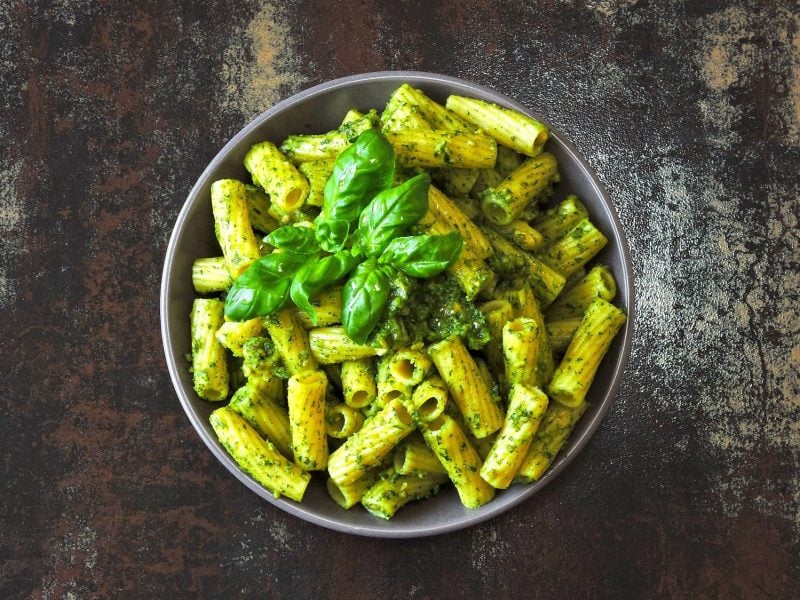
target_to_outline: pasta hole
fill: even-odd
[[[328,427],[331,432],[340,433],[344,429],[346,422],[345,417],[342,412],[337,410],[333,410],[328,413],[327,421]]]
[[[383,396],[384,403],[387,403],[391,401],[400,398],[402,395],[402,391],[395,389],[386,392]]]
[[[408,426],[412,425],[413,421],[411,414],[408,411],[402,404],[398,402],[394,407],[394,411],[397,417],[404,425]]]
[[[205,398],[210,401],[217,401],[221,399],[221,395],[219,391],[215,389],[207,389],[205,392],[206,395]]]
[[[404,382],[412,379],[415,371],[415,367],[411,360],[407,359],[403,359],[395,363],[392,372],[396,379]]]
[[[442,416],[440,416],[425,425],[425,429],[426,428],[431,431],[437,431],[443,427],[446,421],[446,419]]]
[[[351,396],[350,401],[351,406],[355,408],[361,408],[367,405],[370,400],[368,392],[365,390],[359,390],[354,392]]]
[[[601,282],[605,289],[607,295],[613,297],[616,292],[616,286],[615,281],[611,273],[604,269],[600,271],[600,276]]]
[[[488,202],[483,205],[483,212],[489,220],[497,224],[504,225],[508,223],[508,216],[504,208],[493,203]]]
[[[418,411],[420,418],[426,421],[431,420],[431,417],[437,413],[439,405],[438,399],[434,396],[428,398],[419,406]]]
[[[302,202],[302,190],[299,188],[294,188],[285,195],[283,200],[284,202],[283,210],[286,212],[290,212],[298,208]]]
[[[543,146],[546,142],[548,138],[548,135],[546,131],[541,131],[537,136],[534,142],[534,147],[539,148]]]

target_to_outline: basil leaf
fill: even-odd
[[[245,272],[236,279],[228,293],[225,304],[225,316],[234,321],[242,321],[269,314],[281,307],[288,298],[292,277],[308,259],[309,257],[288,252],[269,254],[252,263]]]
[[[315,237],[315,231],[309,227],[301,227],[289,225],[277,228],[262,239],[264,242],[282,250],[299,254],[313,254],[319,252],[320,248]]]
[[[391,265],[413,277],[424,278],[430,278],[440,273],[453,264],[460,254],[463,244],[462,238],[458,232],[454,231],[445,235],[424,235],[396,238],[392,240],[379,258],[379,263]]]
[[[390,290],[390,279],[383,266],[377,264],[377,259],[371,258],[360,264],[351,275],[343,289],[342,323],[345,331],[350,338],[357,343],[364,344],[380,319],[389,300]]]
[[[360,213],[376,194],[390,186],[394,178],[395,164],[394,149],[385,137],[376,129],[368,129],[359,135],[355,142],[339,155],[334,165],[333,171],[325,186],[322,211],[317,220],[317,238],[322,246],[330,251],[339,251],[344,245],[351,225],[357,222]],[[342,222],[348,226],[338,225],[327,228],[319,227],[324,223]]]
[[[356,242],[367,256],[375,257],[380,255],[392,239],[407,232],[409,228],[423,217],[428,210],[428,193],[430,185],[430,177],[424,172],[398,186],[379,193],[362,212],[356,237]]]
[[[309,300],[330,285],[341,279],[356,267],[359,261],[349,251],[343,251],[308,264],[298,271],[291,284],[290,295],[294,304],[309,314],[313,325],[317,325],[317,314]]]

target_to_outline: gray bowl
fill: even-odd
[[[168,245],[163,274],[160,306],[163,343],[170,375],[181,404],[197,432],[216,458],[246,487],[281,509],[303,519],[328,528],[359,535],[398,538],[428,536],[457,530],[489,519],[528,499],[555,478],[586,444],[608,410],[629,355],[633,328],[633,290],[630,254],[619,219],[607,194],[586,162],[559,131],[553,131],[546,148],[558,157],[563,179],[557,189],[557,199],[575,192],[588,207],[593,221],[611,241],[596,259],[610,266],[619,285],[616,303],[627,310],[629,318],[601,365],[588,398],[591,405],[552,467],[540,481],[530,485],[513,485],[507,490],[498,492],[494,500],[477,511],[462,507],[455,490],[449,487],[433,498],[405,506],[388,522],[372,516],[359,506],[345,512],[328,497],[323,478],[316,474],[301,504],[282,498],[278,499],[241,471],[217,441],[207,418],[218,405],[203,401],[194,393],[185,355],[190,352],[189,313],[194,294],[191,281],[191,265],[196,258],[221,254],[215,239],[209,193],[210,183],[221,178],[246,178],[242,160],[250,146],[265,139],[278,143],[290,134],[324,132],[335,128],[348,109],[382,108],[391,92],[405,81],[442,102],[450,93],[475,97],[510,107],[546,122],[546,119],[507,97],[485,87],[456,78],[420,72],[378,72],[342,78],[313,87],[275,105],[246,126],[217,154],[193,187],[177,219]]]

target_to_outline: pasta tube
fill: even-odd
[[[500,184],[504,178],[495,168],[480,169],[475,183],[470,191],[470,194],[473,198],[480,199],[484,191],[489,188],[492,188]]]
[[[301,163],[298,168],[299,172],[306,177],[309,185],[309,193],[306,202],[308,205],[320,207],[323,205],[324,197],[324,188],[333,170],[334,161],[330,160],[320,160]]]
[[[313,359],[324,365],[356,360],[385,354],[387,350],[355,343],[349,338],[341,326],[331,326],[313,329],[307,334]]]
[[[448,480],[447,474],[429,473],[421,476],[417,475],[400,475],[390,468],[380,475],[376,483],[366,491],[361,499],[361,503],[371,514],[384,519],[389,519],[403,506],[411,501],[426,498],[438,492],[439,486]]]
[[[378,362],[377,375],[376,379],[377,385],[377,400],[376,404],[377,408],[381,408],[387,405],[391,401],[396,399],[404,401],[410,398],[412,388],[409,384],[401,382],[395,378],[391,371],[391,366],[390,357],[386,357]]]
[[[245,195],[248,211],[251,226],[256,229],[265,233],[269,233],[280,226],[279,220],[272,216],[271,204],[268,195],[256,186],[245,184]]]
[[[410,386],[415,386],[422,382],[432,368],[432,363],[430,358],[424,351],[405,348],[398,351],[387,358],[389,373],[398,381],[403,384]]]
[[[496,160],[497,147],[495,141],[484,135],[473,133],[452,133],[441,130],[403,130],[386,132],[386,137],[395,149],[398,162],[405,167],[442,167],[447,166],[463,168],[488,168],[493,166]]]
[[[503,329],[503,352],[505,363],[505,378],[509,385],[518,384],[541,387],[547,382],[543,380],[543,369],[539,366],[541,349],[539,343],[539,328],[534,320],[521,317],[517,319],[507,322]],[[552,368],[552,357],[550,362]]]
[[[546,319],[554,321],[582,316],[588,307],[595,298],[600,298],[609,302],[613,301],[617,289],[615,280],[609,268],[604,265],[595,265],[590,272],[573,286],[565,290],[548,308],[546,312]]]
[[[249,383],[235,392],[229,404],[229,408],[245,419],[258,433],[272,442],[281,454],[288,458],[292,459],[291,437],[289,417],[285,409],[280,406],[262,392],[258,386]]]
[[[568,231],[584,218],[588,217],[588,211],[580,200],[575,195],[571,195],[555,206],[545,211],[534,220],[534,227],[539,231],[543,238],[543,244],[548,245],[565,235]]]
[[[509,405],[504,424],[481,468],[480,474],[482,478],[495,488],[502,489],[508,488],[525,458],[548,405],[548,397],[538,388],[515,383],[511,387]]]
[[[328,447],[326,435],[326,406],[325,397],[327,386],[327,378],[321,370],[303,372],[292,376],[288,381],[287,396],[292,445],[295,462],[306,471],[326,469],[328,457]]]
[[[216,236],[223,253],[231,277],[235,279],[245,271],[250,264],[261,256],[257,240],[250,224],[244,186],[242,182],[230,179],[222,179],[214,182],[211,186],[211,201],[214,218]]]
[[[368,469],[379,464],[382,460],[400,441],[414,430],[413,420],[408,412],[398,400],[392,400],[382,410],[366,420],[361,429],[350,437],[330,455],[328,462],[328,470],[332,479],[340,486],[351,484],[364,474]]]
[[[494,489],[478,475],[483,464],[480,457],[461,428],[452,417],[442,414],[439,418],[425,425],[422,431],[425,441],[437,456],[457,490],[462,504],[468,508],[477,508],[489,502],[494,496]]]
[[[214,257],[212,258],[201,258],[194,261],[192,268],[192,281],[194,289],[201,294],[208,294],[225,291],[229,289],[233,282],[227,267],[224,257]]]
[[[429,422],[435,419],[444,412],[448,397],[448,393],[447,388],[442,380],[438,377],[431,377],[420,384],[413,390],[408,407],[416,422]]]
[[[255,430],[241,417],[228,407],[223,407],[214,411],[210,417],[210,423],[221,444],[243,470],[257,482],[272,492],[277,497],[283,495],[295,501],[301,501],[310,480],[310,475],[304,472],[281,455],[272,443],[261,438]]]
[[[263,318],[263,322],[274,344],[277,351],[290,375],[296,375],[306,371],[313,371],[317,369],[317,363],[309,344],[309,335],[294,315],[293,309],[285,308]]]
[[[326,431],[329,436],[337,439],[341,439],[349,437],[361,428],[364,422],[364,416],[355,409],[350,407],[342,403],[328,406],[326,413]]]
[[[374,372],[374,361],[370,357],[361,359],[343,362],[341,366],[341,379],[344,398],[346,405],[357,409],[366,407],[374,401],[377,395],[377,387]]]
[[[488,220],[498,225],[507,225],[517,218],[530,203],[546,192],[551,184],[559,178],[557,161],[554,155],[546,152],[535,158],[528,159],[504,179],[495,187],[488,188],[482,192],[482,210]]]
[[[549,136],[549,131],[546,125],[517,111],[477,99],[453,95],[447,98],[446,107],[468,122],[478,127],[493,137],[499,142],[527,156],[535,157],[540,153]]]
[[[262,323],[260,318],[255,318],[250,320],[237,322],[231,321],[225,321],[216,332],[216,338],[225,348],[229,349],[234,356],[243,357],[243,345],[249,339],[260,335],[262,328]]]
[[[394,92],[392,97],[395,102],[405,102],[416,107],[426,120],[433,128],[453,132],[475,132],[478,128],[472,125],[444,106],[433,100],[420,90],[412,87],[407,84],[403,84]]]
[[[225,350],[216,338],[215,334],[224,321],[223,313],[224,309],[224,302],[216,299],[195,299],[192,308],[190,323],[192,342],[192,361],[193,383],[194,388],[199,397],[211,401],[217,401],[224,400],[229,395],[229,375]]]
[[[379,127],[379,120],[376,112],[372,110],[361,117],[343,124],[336,130],[321,135],[292,135],[282,142],[280,149],[293,163],[298,164],[309,161],[324,160],[335,160],[339,154],[353,143],[360,133],[369,129]]]
[[[377,468],[366,473],[352,483],[345,485],[338,485],[332,478],[328,478],[326,484],[327,490],[332,499],[341,507],[347,510],[359,503],[367,489],[369,489],[378,480],[379,472]]]
[[[511,277],[519,277],[528,283],[542,306],[548,306],[561,292],[565,284],[565,278],[562,274],[508,241],[502,236],[488,229],[485,233],[494,247],[495,253],[489,263],[499,272]]]
[[[270,142],[266,141],[255,145],[249,150],[244,159],[245,167],[251,175],[255,184],[264,189],[270,197],[272,204],[285,213],[290,213],[303,205],[309,193],[309,183],[279,149]]]
[[[490,242],[479,227],[468,217],[464,214],[458,206],[444,194],[434,186],[430,186],[428,195],[429,213],[419,222],[423,228],[430,227],[429,222],[430,218],[444,225],[441,232],[446,233],[453,230],[459,231],[470,258],[485,259],[493,254],[493,249]]]
[[[468,427],[474,436],[482,439],[500,428],[503,418],[500,410],[492,398],[491,393],[482,377],[474,360],[458,337],[452,337],[430,346],[428,351],[440,375],[446,384]]]
[[[614,338],[626,319],[625,314],[618,308],[602,299],[595,299],[587,309],[561,362],[556,369],[548,388],[549,396],[565,406],[574,407],[583,403],[601,361],[608,350]]]
[[[551,343],[551,347],[555,353],[562,354],[566,351],[581,321],[581,316],[572,318],[545,322],[546,330]]]
[[[310,299],[310,303],[314,309],[317,315],[317,322],[316,327],[321,327],[341,323],[342,301],[342,288],[339,286],[326,289],[316,295]],[[312,323],[309,315],[304,310],[296,309],[294,314],[298,321],[307,329],[311,329],[316,326]]]
[[[501,177],[501,179],[506,177],[520,166],[525,161],[525,156],[502,144],[498,144],[498,154],[495,169]]]
[[[393,464],[395,472],[404,475],[422,475],[428,473],[437,473],[446,474],[445,470],[435,453],[429,448],[420,434],[415,432],[398,445],[394,451]]]
[[[502,351],[503,339],[503,328],[507,322],[514,319],[514,312],[510,303],[505,300],[492,300],[481,305],[480,310],[485,315],[488,329],[491,337],[489,342],[483,349],[489,363],[496,372],[500,371],[504,368],[503,349]]]
[[[516,220],[506,225],[501,226],[495,225],[489,225],[496,231],[511,241],[515,243],[521,248],[528,251],[532,251],[542,246],[543,242],[543,238],[541,234],[524,221]]]
[[[608,240],[600,230],[596,228],[588,218],[584,218],[562,237],[557,240],[545,249],[541,256],[541,260],[567,277],[584,266],[592,258],[606,245]]]
[[[530,483],[541,478],[568,439],[571,432],[588,406],[585,402],[573,408],[566,407],[556,402],[551,402],[546,410],[536,434],[518,471],[515,480],[525,483]]]

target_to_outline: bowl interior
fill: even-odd
[[[544,118],[510,99],[487,88],[454,78],[415,72],[392,72],[360,75],[329,82],[296,95],[268,110],[248,125],[223,148],[200,177],[189,195],[179,216],[169,243],[163,274],[161,301],[162,333],[170,375],[183,407],[200,436],[214,454],[240,481],[269,502],[301,518],[331,528],[356,534],[385,537],[412,537],[452,531],[487,519],[521,502],[543,487],[561,471],[585,444],[607,411],[629,353],[633,319],[631,267],[627,245],[618,219],[605,192],[588,166],[560,133],[553,131],[546,148],[558,157],[562,177],[554,201],[574,192],[585,202],[594,223],[609,237],[609,244],[594,261],[607,264],[616,276],[619,290],[615,303],[627,310],[629,318],[601,365],[588,398],[591,405],[552,467],[540,481],[526,486],[516,484],[498,494],[492,502],[476,511],[463,508],[454,489],[448,488],[432,499],[407,505],[389,522],[372,517],[360,506],[345,512],[328,497],[322,476],[316,474],[302,503],[276,498],[242,472],[218,443],[208,421],[209,414],[219,405],[200,400],[194,392],[185,356],[190,352],[189,313],[194,294],[191,281],[191,265],[196,258],[221,255],[214,234],[209,189],[212,182],[221,178],[245,179],[247,175],[242,163],[245,154],[253,144],[267,139],[277,143],[293,133],[317,133],[334,129],[348,109],[382,109],[391,92],[404,81],[419,88],[442,103],[449,94],[472,96],[514,108],[546,122]]]

